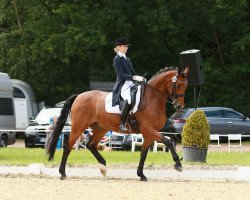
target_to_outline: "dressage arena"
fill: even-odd
[[[235,200],[233,199],[249,200],[250,196],[250,182],[240,181],[235,181],[201,180],[180,180],[176,179],[153,180],[151,179],[147,182],[141,182],[139,179],[105,178],[100,177],[96,178],[78,178],[70,177],[63,181],[59,180],[59,178],[46,175],[22,175],[18,174],[14,175],[6,174],[0,176],[1,200],[17,200],[21,199],[26,200],[33,199],[37,200],[64,199],[73,199],[71,200],[86,199],[137,199],[151,200],[160,199],[189,199],[187,200],[196,199],[216,199]]]

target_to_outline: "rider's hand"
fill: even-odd
[[[133,80],[140,82],[146,81],[145,80],[145,78],[141,76],[136,76],[138,75],[134,76],[133,75]]]

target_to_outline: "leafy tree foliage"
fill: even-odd
[[[127,37],[132,45],[128,53],[134,64],[137,73],[141,75],[147,74],[148,80],[154,73],[167,66],[179,66],[179,53],[184,50],[197,48],[201,50],[205,80],[201,93],[200,106],[226,106],[238,109],[250,117],[250,106],[247,100],[250,94],[249,68],[250,63],[249,46],[250,42],[249,11],[249,2],[245,0],[236,1],[218,0],[185,1],[169,0],[158,0],[154,1],[148,0],[121,1],[111,0],[0,0],[0,71],[7,72],[11,77],[26,81],[33,87],[39,100],[45,100],[46,104],[51,105],[66,98],[73,93],[78,93],[88,90],[90,80],[115,81],[115,75],[112,65],[114,40],[119,37]],[[189,87],[186,100],[188,106],[192,106],[193,92]]]

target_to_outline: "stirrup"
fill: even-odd
[[[125,132],[130,130],[126,128],[126,125],[122,124],[120,124],[119,129],[120,127],[120,132]]]

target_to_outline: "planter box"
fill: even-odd
[[[200,149],[196,147],[183,147],[182,149],[183,157],[184,161],[189,162],[206,162],[207,152],[208,149]]]

